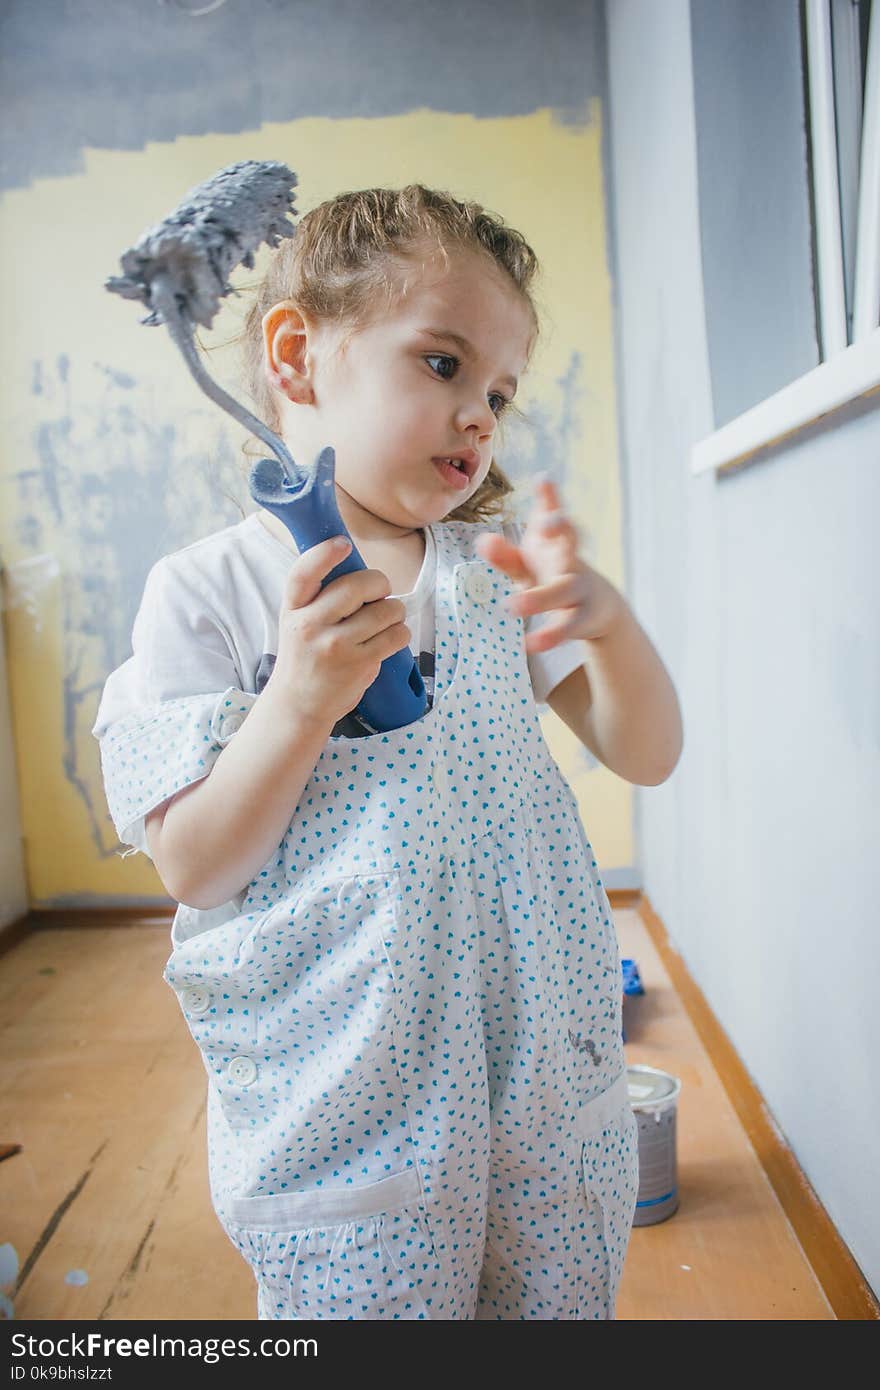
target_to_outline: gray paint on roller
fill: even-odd
[[[172,141],[181,136],[241,132],[305,117],[388,117],[424,109],[489,117],[518,116],[549,106],[562,123],[587,123],[590,97],[600,95],[603,54],[597,42],[600,0],[506,0],[502,6],[465,0],[369,0],[231,0],[210,14],[195,18],[177,4],[143,0],[7,0],[0,12],[0,85],[4,94],[4,119],[0,133],[0,188],[28,186],[33,179],[74,174],[83,168],[83,148],[140,150],[148,142]],[[278,155],[297,168],[297,150],[280,150]]]
[[[264,241],[273,249],[294,233],[296,174],[280,161],[242,160],[227,166],[187,192],[182,203],[141,235],[136,244],[121,255],[123,275],[107,278],[105,288],[125,298],[139,300],[151,310],[142,323],[150,325],[164,324],[200,388],[247,430],[254,432],[278,457],[280,486],[300,477],[283,440],[260,419],[227,393],[206,369],[195,345],[194,326],[210,328],[222,298],[233,292],[229,273],[240,265],[253,269],[254,254]]]
[[[253,268],[255,253],[264,241],[272,248],[295,233],[290,215],[296,213],[293,191],[297,181],[296,174],[279,161],[244,160],[228,165],[185,194],[183,201],[159,222],[145,231],[133,246],[121,254],[122,276],[109,277],[105,288],[129,299],[140,300],[151,312],[142,322],[153,325],[167,321],[154,301],[154,284],[158,278],[169,280],[173,297],[189,322],[210,329],[222,299],[233,292],[229,274],[240,265]]]

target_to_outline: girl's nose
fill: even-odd
[[[456,428],[462,434],[469,429],[476,429],[479,437],[486,437],[493,433],[498,419],[490,406],[488,399],[470,399],[466,402],[462,402],[458,407],[456,415]]]

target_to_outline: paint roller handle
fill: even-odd
[[[258,461],[251,471],[249,482],[251,497],[285,524],[301,553],[334,536],[346,536],[352,549],[321,582],[322,589],[339,576],[367,568],[339,514],[335,490],[335,451],[328,447],[322,450],[314,467],[309,470],[299,468],[291,459],[292,479],[285,480],[277,463],[268,459]],[[407,646],[383,660],[378,676],[363,695],[354,712],[371,733],[388,732],[411,723],[423,716],[427,709],[427,697],[423,681],[411,649]]]
[[[185,309],[181,309],[173,276],[161,273],[154,276],[150,283],[150,302],[154,312],[158,312],[166,326],[173,341],[181,353],[195,381],[206,395],[267,445],[275,454],[285,479],[291,478],[296,471],[292,458],[282,440],[260,420],[220,387],[205,370],[199,358],[193,336],[193,326]]]

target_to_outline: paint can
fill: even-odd
[[[648,1066],[630,1065],[627,1069],[628,1097],[638,1125],[639,1187],[633,1226],[642,1226],[659,1223],[674,1214],[679,1204],[677,1178],[676,1133],[677,1100],[681,1087],[680,1080],[660,1070]]]

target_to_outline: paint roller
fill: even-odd
[[[224,297],[235,292],[227,277],[237,265],[254,266],[254,253],[264,241],[273,248],[296,231],[287,214],[296,214],[293,191],[297,177],[283,162],[246,160],[228,166],[194,188],[164,220],[148,230],[119,258],[124,275],[107,278],[105,288],[126,298],[140,300],[150,311],[142,323],[166,326],[198,385],[211,399],[264,442],[276,457],[257,460],[249,474],[251,498],[284,523],[301,553],[331,537],[344,534],[352,544],[349,554],[323,579],[322,588],[338,576],[367,568],[339,515],[335,489],[335,450],[327,445],[310,468],[296,465],[282,439],[226,392],[205,372],[193,340],[196,323],[209,329]],[[405,648],[384,659],[379,674],[354,711],[370,732],[383,732],[407,725],[425,714],[428,699],[412,650]]]

